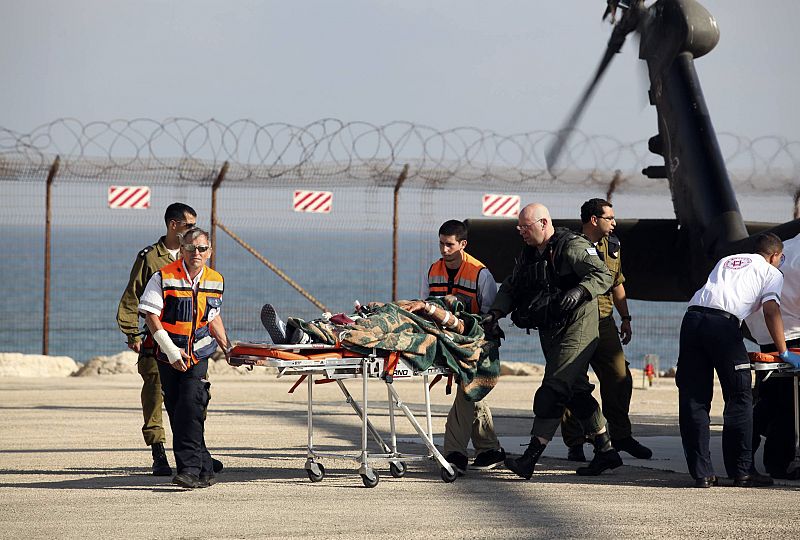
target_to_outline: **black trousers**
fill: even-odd
[[[710,421],[709,414],[713,393],[713,374],[716,370],[724,398],[722,447],[726,474],[733,478],[749,474],[752,466],[752,433],[753,425],[750,362],[742,340],[742,335],[737,321],[717,314],[689,311],[684,316],[680,332],[680,346],[676,380],[679,391],[679,422],[682,441],[689,472],[693,478],[709,477],[715,475],[710,455]]]
[[[173,435],[173,449],[178,473],[204,474],[209,475],[213,474],[211,457],[204,440],[204,430],[205,410],[210,400],[210,383],[206,380],[208,360],[204,359],[184,372],[177,371],[168,364],[160,362],[158,364],[162,387],[164,392],[164,403],[169,417]]]
[[[765,382],[763,372],[756,375],[753,438],[753,453],[759,448],[761,436],[765,437],[764,445],[763,464],[767,473],[776,478],[786,477],[787,469],[795,455],[794,410],[793,385],[797,383],[793,377],[771,377]],[[786,341],[787,347],[800,347],[800,339]],[[774,345],[761,346],[762,352],[774,352],[776,349]]]

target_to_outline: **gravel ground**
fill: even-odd
[[[327,459],[327,475],[321,483],[310,483],[304,471],[306,432],[305,386],[287,395],[291,381],[272,377],[215,376],[207,424],[207,445],[226,466],[217,484],[208,489],[185,491],[149,474],[150,455],[140,439],[139,378],[135,374],[81,378],[0,378],[0,538],[402,538],[632,538],[657,537],[680,538],[797,538],[800,491],[795,485],[753,490],[726,486],[704,490],[691,489],[686,474],[627,466],[594,478],[577,477],[573,464],[554,458],[543,459],[531,481],[524,481],[503,469],[470,473],[451,484],[444,484],[432,463],[411,464],[405,478],[395,479],[380,467],[381,482],[373,489],[364,488],[351,462]],[[334,384],[316,386],[315,445],[326,450],[354,449],[359,437],[359,423]],[[651,390],[635,389],[632,407],[636,435],[677,435],[677,394],[672,380],[662,379]],[[504,377],[489,397],[499,434],[519,436],[529,432],[531,395],[538,384],[537,377]],[[433,429],[441,436],[450,401],[441,384],[433,389]],[[399,394],[415,411],[422,411],[423,398],[419,383],[397,382]],[[386,404],[386,391],[380,384],[371,384],[370,401],[376,407]],[[370,415],[380,431],[389,427],[386,412]],[[403,419],[397,424],[402,437],[414,432]],[[720,391],[711,415],[720,423]],[[422,447],[408,444],[404,451],[419,452]],[[355,394],[360,386],[347,383]]]

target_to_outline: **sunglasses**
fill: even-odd
[[[206,245],[183,244],[181,248],[190,253],[194,253],[195,251],[199,251],[200,253],[204,253],[210,249],[210,246]]]

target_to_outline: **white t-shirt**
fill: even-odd
[[[800,235],[791,239],[784,242],[784,262],[781,267],[781,271],[785,274],[781,296],[780,308],[784,326],[785,340],[800,339]],[[760,344],[771,344],[773,340],[767,329],[762,309],[747,317],[746,322],[754,339]]]
[[[160,316],[164,306],[163,297],[161,273],[156,271],[151,277],[141,297],[138,307],[138,311],[145,314],[150,313]],[[204,267],[192,281],[193,292],[197,292],[201,278],[205,269]],[[210,308],[207,317],[209,324],[219,314],[219,308]],[[181,263],[188,277],[189,273],[186,268],[185,263]]]
[[[776,268],[768,263],[764,257],[758,254],[745,253],[728,256],[720,260],[711,272],[705,285],[695,293],[690,302],[691,306],[700,306],[718,309],[733,314],[741,321],[760,308],[765,301],[774,300],[779,304],[783,282],[783,274]]]

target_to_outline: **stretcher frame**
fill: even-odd
[[[379,483],[379,477],[374,465],[388,462],[391,475],[396,478],[404,477],[408,462],[435,460],[440,466],[440,476],[445,483],[454,482],[458,474],[434,445],[431,412],[429,376],[446,376],[451,372],[445,367],[433,366],[425,370],[415,370],[398,356],[392,359],[374,350],[368,355],[342,354],[342,348],[323,344],[281,345],[258,343],[241,343],[232,350],[228,363],[233,366],[261,366],[277,368],[279,378],[285,375],[297,375],[301,377],[289,391],[293,392],[305,377],[307,388],[307,459],[304,467],[311,482],[320,482],[325,476],[325,468],[319,458],[332,458],[350,460],[359,465],[358,472],[365,487],[373,488]],[[313,419],[314,383],[336,382],[344,397],[361,421],[361,447],[358,455],[317,451],[314,447],[314,424]],[[390,430],[388,444],[369,419],[368,392],[370,380],[380,379],[387,388]],[[396,378],[421,377],[424,388],[426,425],[424,429],[406,404],[401,399],[393,383]],[[397,450],[396,408],[401,410],[429,452],[425,455],[405,454]],[[361,406],[342,382],[349,379],[361,379]],[[279,351],[299,358],[291,359],[260,356],[259,351],[269,354]],[[369,436],[375,441],[382,451],[377,453],[370,452],[368,446]],[[305,354],[314,358],[302,358]]]
[[[796,470],[800,469],[800,411],[798,411],[798,403],[800,399],[798,387],[800,384],[800,369],[795,369],[791,364],[783,362],[751,362],[752,369],[755,371],[766,371],[765,380],[773,376],[778,377],[793,377],[793,406],[794,428],[795,456],[787,468],[787,473],[791,473]]]

